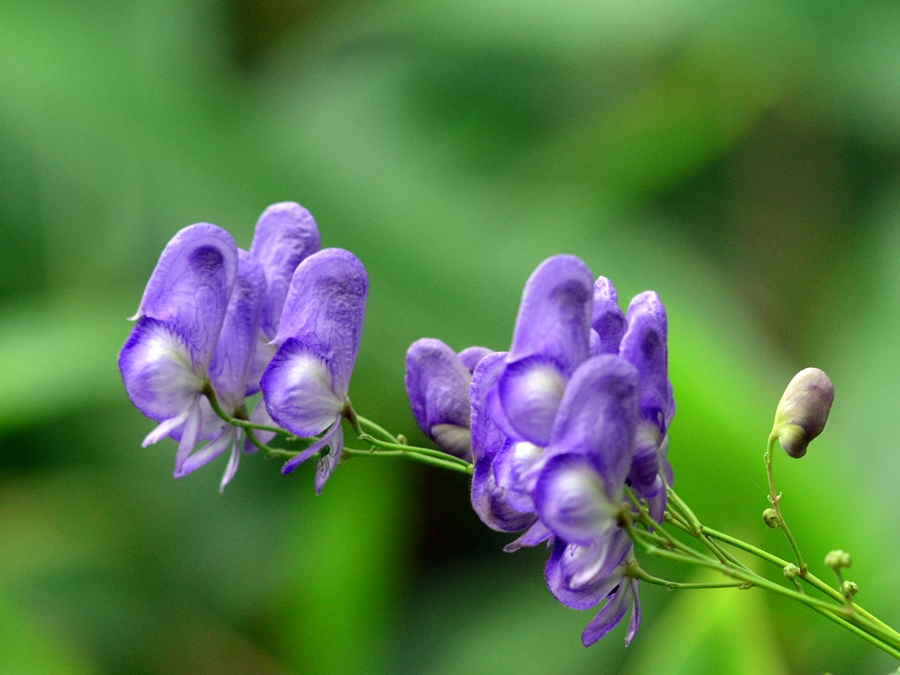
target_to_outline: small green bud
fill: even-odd
[[[852,559],[849,553],[841,550],[833,550],[828,553],[825,558],[825,565],[835,571],[837,571],[843,568],[848,568],[852,567]]]
[[[827,375],[819,368],[806,368],[795,375],[786,388],[776,410],[774,429],[782,447],[789,456],[799,458],[806,454],[808,444],[821,433],[824,428],[834,397],[833,385]]]
[[[841,586],[841,591],[842,595],[847,598],[851,598],[858,593],[858,586],[855,582],[849,581],[844,581]]]
[[[793,564],[789,564],[784,567],[783,572],[785,577],[791,580],[797,579],[800,574],[800,568]]]
[[[780,520],[775,509],[771,508],[766,508],[762,514],[765,524],[770,528],[778,528],[780,525]]]

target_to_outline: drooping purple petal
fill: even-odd
[[[471,346],[459,352],[458,355],[464,366],[472,373],[479,362],[486,356],[494,352],[488,348],[477,346]]]
[[[486,356],[479,362],[474,370],[470,386],[469,395],[471,409],[470,423],[473,457],[477,464],[483,458],[492,459],[500,450],[505,440],[505,436],[491,418],[488,402],[488,395],[495,387],[500,376],[505,368],[506,352],[498,352]]]
[[[558,364],[564,377],[568,377],[589,355],[589,337],[593,283],[591,272],[581,260],[572,255],[559,255],[543,261],[531,275],[525,286],[515,326],[513,340],[508,359],[511,363],[536,354],[545,357]]]
[[[611,281],[605,277],[600,276],[594,284],[593,296],[592,327],[597,334],[599,342],[596,354],[618,354],[621,340],[626,328],[626,322],[624,314],[617,304],[617,293]]]
[[[632,587],[628,579],[623,577],[616,591],[594,618],[589,622],[582,635],[583,646],[588,647],[598,641],[612,630],[622,620],[633,598]]]
[[[632,613],[625,639],[626,647],[630,645],[640,626],[641,618],[641,609],[638,590],[638,583],[637,579],[630,579],[632,599]]]
[[[331,424],[319,440],[316,441],[302,452],[284,464],[281,471],[283,475],[287,475],[311,457],[318,454],[322,448],[329,444],[341,428],[340,423],[340,417]],[[343,447],[343,437],[341,433],[341,450]]]
[[[238,272],[210,367],[210,379],[220,402],[231,415],[243,404],[258,339],[260,320],[264,301],[266,297],[266,281],[261,264],[247,251],[238,248]]]
[[[194,361],[203,371],[207,368],[220,331],[237,271],[237,254],[235,245],[230,235],[219,227],[204,222],[184,228],[178,232],[165,248],[148,283],[135,318],[148,317],[166,322],[184,337],[192,352]]]
[[[618,500],[626,476],[630,467],[635,431],[638,419],[639,382],[638,373],[633,366],[619,356],[603,355],[588,360],[574,373],[560,404],[548,450],[549,454],[564,453],[584,453],[592,456],[605,483],[608,497],[613,501]]]
[[[224,488],[231,482],[238,468],[241,454],[240,448],[243,440],[243,434],[241,430],[236,430],[234,443],[231,446],[231,453],[224,473],[220,483],[220,493],[224,492]]]
[[[192,361],[193,354],[187,339],[173,324],[144,316],[135,325],[119,356],[118,364],[127,393],[132,403],[147,417],[160,421],[172,419],[181,415],[192,405],[203,385],[203,372],[200,366]]]
[[[553,534],[539,519],[530,526],[528,530],[515,540],[504,547],[505,552],[511,553],[524,547],[533,547],[544,542],[548,542],[548,546],[552,545],[553,541]]]
[[[271,205],[263,213],[257,223],[250,251],[259,261],[264,269],[267,285],[267,291],[261,326],[264,333],[271,340],[276,336],[286,296],[295,270],[302,261],[320,249],[320,236],[316,223],[309,211],[294,202],[284,202]]]
[[[195,400],[189,407],[189,412],[179,444],[176,454],[174,475],[177,479],[183,475],[182,467],[200,439],[201,415],[199,401]]]
[[[296,338],[327,361],[332,371],[332,385],[334,393],[342,400],[346,398],[351,374],[359,348],[368,288],[368,278],[362,263],[349,251],[331,248],[320,251],[305,259],[296,269],[287,295],[275,344],[281,344],[289,338]]]
[[[325,484],[332,474],[340,459],[344,443],[344,439],[343,430],[339,422],[336,430],[332,435],[329,444],[329,452],[324,456],[320,458],[316,468],[315,485],[316,493],[320,495]]]
[[[609,499],[595,456],[583,454],[560,454],[549,459],[541,471],[532,493],[533,503],[542,522],[563,541],[588,546],[600,540],[612,531],[616,523],[617,504]]]
[[[417,423],[424,433],[437,442],[442,449],[456,456],[471,457],[471,443],[469,430],[470,414],[469,390],[471,375],[456,353],[440,340],[424,338],[413,343],[407,351],[406,358],[405,386],[412,410]]]
[[[181,462],[176,461],[176,466],[175,477],[180,478],[185,476],[215,459],[225,451],[229,446],[234,445],[236,436],[234,427],[229,427],[223,429],[218,437],[213,439],[200,449],[195,449]]]
[[[556,540],[545,570],[545,576],[548,588],[557,600],[566,606],[575,609],[587,609],[596,605],[608,596],[619,584],[622,577],[621,570],[616,569],[621,562],[621,557],[612,565],[606,564],[612,560],[616,560],[619,553],[618,540],[612,536],[589,547],[584,547]],[[585,568],[596,572],[586,581],[572,583],[575,575],[586,576],[582,573]]]
[[[261,381],[266,406],[271,418],[281,426],[297,436],[308,437],[320,434],[340,417],[344,404],[344,399],[335,394],[330,364],[318,353],[296,338],[290,338],[283,343],[265,372]]]
[[[549,358],[541,355],[534,355],[508,364],[498,383],[498,396],[506,418],[518,436],[540,446],[545,446],[549,443],[554,420],[566,387],[567,377],[561,366]]]

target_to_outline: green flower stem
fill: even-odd
[[[383,449],[397,451],[409,454],[416,454],[430,457],[442,460],[447,463],[455,464],[467,469],[469,473],[473,472],[468,469],[473,466],[466,461],[440,451],[414,446],[410,446],[398,443],[386,442],[364,433],[359,436],[359,440]]]
[[[781,558],[738,539],[703,525],[703,531],[710,536],[749,553],[782,569],[790,563]],[[844,602],[845,598],[836,590],[810,572],[807,567],[806,572],[801,572],[800,578],[830,597],[839,602]],[[877,626],[892,637],[894,641],[900,642],[900,634],[889,626],[854,602],[849,606],[852,611]]]
[[[398,438],[376,423],[362,416],[357,415],[358,420],[362,428],[374,433],[382,436],[385,441],[393,443],[400,443]]]
[[[251,429],[245,429],[247,436],[251,443],[267,456],[272,457],[282,457],[290,459],[298,455],[302,451],[290,451],[278,448],[274,448],[260,442]]]
[[[256,424],[244,419],[230,415],[221,408],[216,395],[209,381],[205,382],[201,391],[207,398],[212,408],[216,414],[230,425],[240,427],[246,429],[252,429],[277,433],[286,433],[282,428]]]
[[[900,651],[894,648],[870,634],[831,612],[825,611],[815,607],[810,607],[815,611],[872,644],[896,659],[900,661]]]
[[[772,452],[774,444],[778,437],[777,432],[773,429],[768,441],[765,457],[765,461],[770,495],[769,498],[776,513],[779,520],[779,526],[785,534],[795,555],[801,574],[808,569],[803,559],[798,546],[784,518],[779,505],[780,495],[776,492],[772,467],[773,463]]]
[[[634,508],[638,511],[639,521],[647,528],[648,532],[643,534],[651,535],[665,547],[671,550],[679,550],[686,555],[695,556],[701,556],[698,552],[672,537],[667,530],[659,525],[650,517],[646,507],[640,502],[630,489],[626,487],[624,492]],[[625,519],[630,525],[630,517]]]
[[[627,573],[630,577],[640,580],[644,582],[665,587],[667,590],[686,589],[684,590],[695,589],[739,588],[744,589],[750,588],[753,585],[743,582],[707,583],[686,583],[669,581],[653,576],[649,574],[639,567],[635,566],[629,566]]]
[[[473,465],[465,463],[449,462],[444,459],[439,458],[417,452],[410,452],[408,448],[404,449],[390,450],[361,450],[344,448],[343,453],[349,456],[374,457],[399,457],[465,474],[470,476],[474,473],[474,469]],[[398,447],[405,448],[405,446],[399,446]]]

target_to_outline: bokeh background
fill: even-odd
[[[466,478],[423,466],[355,459],[340,468],[319,498],[313,494],[311,466],[281,478],[278,463],[248,457],[223,496],[216,490],[225,459],[174,482],[172,441],[142,450],[139,443],[154,425],[127,403],[114,363],[146,280],[167,240],[181,227],[200,220],[222,225],[246,248],[257,217],[272,201],[297,200],[315,213],[325,245],[353,249],[372,278],[369,311],[351,394],[359,411],[420,443],[402,388],[403,352],[418,336],[440,337],[452,346],[508,347],[522,286],[537,262],[559,252],[575,253],[617,284],[622,301],[649,287],[659,292],[670,311],[670,369],[679,408],[670,435],[677,488],[707,523],[790,556],[785,543],[760,521],[766,493],[762,456],[776,402],[794,371],[815,364],[831,374],[838,394],[827,430],[801,462],[775,457],[783,506],[814,571],[827,578],[821,559],[833,547],[852,552],[860,602],[894,625],[900,624],[900,457],[896,435],[900,395],[900,12],[895,2],[601,0],[71,0],[0,0],[0,673],[8,674],[519,674],[888,673],[891,659],[820,617],[759,591],[643,592],[644,624],[632,647],[623,647],[624,627],[586,651],[578,637],[593,613],[567,610],[543,587],[544,550],[502,553],[507,537],[483,527],[468,506]],[[696,572],[650,560],[645,566],[659,576],[694,579]]]

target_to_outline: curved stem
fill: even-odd
[[[393,443],[399,443],[398,438],[373,421],[360,415],[356,415],[361,427],[382,436],[384,440]]]
[[[275,433],[285,433],[285,430],[277,427],[256,424],[246,420],[238,418],[228,414],[221,406],[218,401],[217,397],[210,383],[206,382],[201,391],[207,398],[212,408],[217,415],[230,425],[243,428],[247,430],[256,430],[267,431]]]
[[[772,465],[773,464],[772,451],[774,444],[778,437],[776,431],[773,429],[768,441],[765,457],[765,462],[770,494],[769,499],[778,517],[779,522],[779,526],[784,532],[794,553],[799,568],[802,574],[808,569],[803,559],[798,546],[784,518],[779,505],[780,495],[776,493]]]
[[[416,454],[431,457],[464,467],[472,467],[470,463],[441,451],[395,443],[383,441],[364,433],[359,436],[360,440],[380,448],[397,451],[409,454]]]
[[[384,457],[400,457],[461,473],[471,476],[474,472],[474,467],[469,464],[461,464],[448,462],[444,459],[406,450],[358,450],[344,447],[343,453],[349,456]]]

